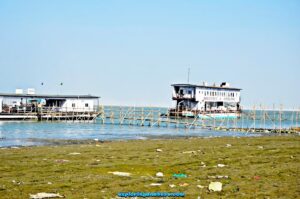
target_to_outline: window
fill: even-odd
[[[89,104],[87,103],[85,103],[85,107],[89,107]]]
[[[76,105],[75,103],[72,103],[72,104],[73,109]]]

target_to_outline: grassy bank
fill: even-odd
[[[123,141],[55,146],[32,147],[13,149],[0,149],[0,198],[29,198],[29,194],[34,194],[40,192],[46,192],[59,193],[67,198],[116,198],[117,192],[184,192],[187,198],[229,198],[295,198],[300,195],[300,163],[299,159],[300,149],[300,136],[272,136],[268,137],[228,138],[202,138],[155,140]],[[222,181],[223,187],[222,192],[210,192],[207,187],[211,182]],[[128,172],[133,174],[129,177],[121,177],[108,173],[113,171]],[[171,176],[176,173],[186,174],[187,178],[176,179]],[[159,179],[154,175],[158,172],[162,172],[165,176]],[[160,183],[162,186],[150,186],[151,183]],[[224,167],[217,167],[218,164],[224,164]],[[163,150],[159,153],[157,149]]]

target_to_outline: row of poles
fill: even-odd
[[[167,108],[145,107],[102,106],[100,109],[100,119],[103,124],[109,124],[149,126],[161,126],[170,127],[168,126],[191,128],[206,128],[220,130],[256,131],[275,130],[279,131],[279,132],[290,129],[293,127],[298,127],[299,123],[299,109],[287,110],[289,111],[284,110],[282,105],[279,109],[268,109],[261,106],[253,106],[253,109],[243,111],[238,118],[229,118],[217,119],[213,117],[200,118],[198,117],[181,117],[179,112],[173,113],[173,116],[169,116]]]

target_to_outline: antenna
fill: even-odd
[[[189,84],[190,74],[190,68],[188,68],[188,77],[187,81]]]

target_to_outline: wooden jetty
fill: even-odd
[[[100,108],[99,119],[102,124],[121,125],[130,125],[156,127],[168,127],[192,129],[196,129],[196,128],[221,131],[257,132],[258,133],[298,133],[300,128],[291,128],[294,127],[298,127],[299,123],[299,110],[294,109],[292,110],[283,111],[283,108],[270,110],[262,108],[258,109],[254,106],[253,110],[244,110],[239,118],[228,118],[218,119],[214,118],[184,117],[180,116],[180,112],[170,115],[168,109],[156,107],[133,107],[111,106],[103,106]]]
[[[59,111],[61,112],[53,111],[46,111],[41,110],[36,112],[34,111],[30,112],[14,113],[4,113],[0,114],[0,120],[4,121],[19,120],[23,121],[27,120],[46,121],[76,121],[80,122],[95,121],[97,117],[101,114],[99,111],[90,112],[89,110],[88,112],[82,111],[71,112]]]

